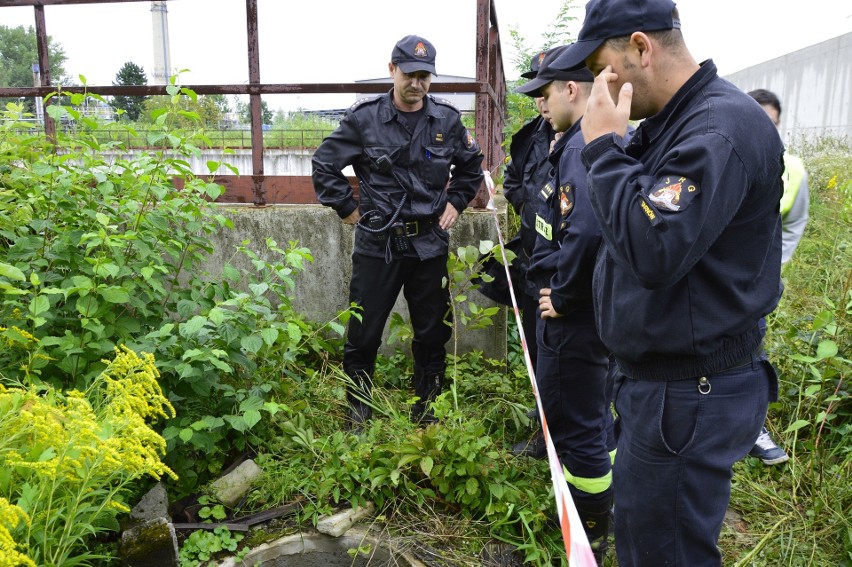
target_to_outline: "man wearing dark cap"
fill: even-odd
[[[560,460],[577,510],[598,562],[602,562],[606,551],[612,492],[611,460],[607,445],[608,398],[606,394],[608,354],[595,329],[591,282],[595,256],[601,244],[600,230],[589,203],[585,169],[579,157],[584,144],[580,125],[594,78],[589,69],[557,70],[551,65],[567,46],[559,46],[548,51],[534,79],[517,89],[520,93],[542,98],[552,125],[558,137],[549,158],[553,173],[548,182],[538,187],[535,226],[537,236],[528,276],[539,291],[539,319],[536,339],[538,347],[536,382],[549,433]]]
[[[747,455],[762,427],[769,401],[776,395],[777,379],[762,350],[761,318],[776,308],[780,293],[781,226],[778,203],[782,194],[782,143],[770,119],[749,96],[718,76],[712,59],[699,64],[691,57],[681,34],[679,17],[672,0],[591,0],[577,42],[558,56],[554,66],[568,70],[585,64],[596,76],[581,129],[586,143],[581,156],[588,171],[591,203],[606,243],[597,259],[593,288],[598,332],[618,364],[614,401],[622,423],[614,472],[616,548],[619,566],[719,566],[722,562],[717,543],[730,496],[733,463]],[[644,119],[625,148],[620,143],[629,119]]]
[[[348,111],[337,129],[325,139],[312,157],[313,181],[319,202],[333,209],[344,223],[356,225],[349,299],[362,310],[349,321],[343,360],[344,371],[351,381],[347,394],[349,404],[348,425],[359,432],[372,414],[371,393],[373,372],[384,326],[401,289],[406,298],[414,334],[412,349],[414,361],[413,385],[417,400],[410,410],[414,422],[434,422],[429,405],[443,388],[446,360],[445,346],[451,335],[449,291],[446,287],[449,231],[483,183],[482,152],[462,123],[459,111],[448,102],[427,95],[435,68],[435,47],[426,39],[410,34],[395,44],[388,67],[394,86],[387,94],[355,103]],[[352,165],[360,187],[357,200],[343,172],[343,168]]]

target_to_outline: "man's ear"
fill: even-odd
[[[567,94],[568,101],[574,102],[579,92],[579,85],[574,81],[570,80],[566,82],[565,87]]]
[[[393,77],[394,71],[395,66],[393,62],[389,62],[388,65],[389,74],[392,78]]]
[[[629,45],[635,52],[638,56],[640,63],[642,67],[648,67],[650,64],[650,59],[654,52],[654,45],[648,35],[643,32],[634,32],[631,36]]]

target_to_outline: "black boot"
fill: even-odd
[[[352,382],[347,386],[347,399],[349,403],[346,419],[344,425],[345,429],[359,435],[363,432],[366,422],[372,418],[372,408],[370,404],[371,396],[371,388],[372,384],[371,373],[365,370],[347,372]]]
[[[434,399],[440,394],[443,388],[445,378],[443,372],[437,373],[428,373],[415,366],[414,373],[413,382],[415,394],[418,398],[411,408],[410,418],[413,423],[428,424],[437,423],[437,419],[429,406]]]
[[[350,431],[358,436],[363,432],[367,422],[372,418],[372,408],[366,403],[360,401],[356,401],[350,404],[347,413],[345,425],[346,430]]]
[[[536,459],[545,459],[547,455],[546,443],[543,434],[538,408],[534,408],[526,413],[527,416],[538,429],[529,440],[516,443],[510,450],[514,455],[528,457]]]
[[[612,504],[612,490],[610,489],[598,494],[590,494],[577,490],[572,486],[571,491],[576,508],[590,544],[597,564],[602,567],[607,550],[610,527],[610,512]]]
[[[511,452],[517,456],[534,458],[535,459],[545,459],[547,455],[546,443],[543,435],[543,431],[540,427],[529,440],[520,442],[516,444],[511,448]]]

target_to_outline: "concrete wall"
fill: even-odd
[[[310,177],[312,172],[311,161],[315,149],[264,149],[263,160],[264,176],[305,176]],[[186,160],[189,164],[192,172],[197,175],[210,175],[207,163],[213,161],[229,164],[238,170],[239,175],[249,176],[253,175],[252,154],[251,149],[238,149],[230,150],[226,153],[220,149],[204,149],[197,155],[181,156],[181,160]],[[100,154],[106,158],[111,158],[115,160],[131,158],[134,152],[125,152],[107,151]],[[232,170],[221,166],[215,175],[233,175]],[[354,176],[354,172],[350,166],[344,169],[344,175]]]
[[[334,319],[338,312],[348,307],[348,288],[351,277],[351,256],[354,239],[354,227],[342,224],[339,218],[331,209],[318,205],[274,205],[265,207],[225,204],[219,205],[221,212],[234,221],[235,230],[223,231],[213,241],[215,251],[208,266],[210,273],[218,273],[226,262],[232,262],[233,250],[244,240],[251,240],[253,250],[262,250],[267,237],[273,237],[283,249],[293,239],[311,251],[314,260],[297,279],[292,305],[310,320],[324,322]],[[474,350],[482,351],[489,358],[504,359],[506,355],[507,309],[501,308],[492,327],[484,330],[469,331],[463,330],[457,335],[459,355]],[[496,226],[493,212],[469,209],[464,212],[451,232],[451,250],[455,251],[459,246],[477,245],[481,239],[497,242]],[[505,199],[499,198],[497,219],[505,236],[507,217]],[[401,293],[394,309],[407,319],[409,314]],[[479,306],[491,306],[495,303],[475,292],[471,297]],[[384,354],[392,354],[395,348],[402,346],[404,352],[410,353],[410,345],[395,345],[383,347]],[[449,353],[453,352],[454,338],[447,344]]]
[[[852,137],[852,32],[739,71],[725,77],[746,92],[763,87],[777,94],[782,103],[781,130],[782,139],[790,143],[801,137],[812,138],[828,133],[840,136]]]

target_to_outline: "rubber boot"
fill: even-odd
[[[356,434],[362,434],[366,423],[372,418],[372,408],[370,404],[372,380],[370,374],[363,370],[351,373],[350,376],[352,383],[347,389],[347,399],[349,404],[344,428]]]
[[[413,381],[414,391],[418,399],[411,407],[410,419],[414,423],[428,424],[438,422],[429,406],[442,391],[445,379],[443,372],[437,373],[428,373],[415,366]]]
[[[602,567],[608,546],[608,539],[610,531],[610,513],[613,499],[612,490],[610,489],[598,494],[590,494],[577,490],[572,486],[571,491],[578,514],[592,548],[595,559],[598,565]]]
[[[511,452],[517,456],[528,457],[536,459],[545,459],[547,455],[546,444],[543,435],[539,413],[537,408],[534,408],[527,412],[527,416],[537,428],[534,434],[527,440],[517,443],[511,448]]]

